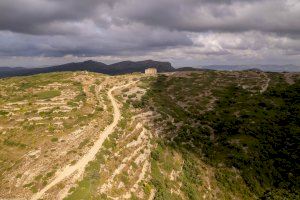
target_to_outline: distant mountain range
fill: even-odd
[[[0,67],[0,78],[16,76],[21,76],[32,75],[42,73],[56,72],[71,71],[85,71],[96,72],[111,75],[117,75],[136,72],[144,72],[146,68],[153,67],[157,68],[158,72],[188,71],[215,70],[222,70],[237,71],[246,70],[282,72],[284,71],[289,72],[300,72],[300,66],[292,65],[216,65],[200,66],[195,68],[191,67],[184,67],[175,69],[169,62],[163,62],[151,60],[139,61],[135,62],[131,61],[124,61],[108,65],[104,63],[90,60],[82,62],[74,63],[69,63],[61,65],[47,67],[37,68],[8,67]]]
[[[153,67],[157,68],[158,72],[169,72],[175,70],[169,62],[164,62],[149,60],[135,62],[131,61],[125,61],[116,63],[109,65],[99,62],[90,60],[82,62],[74,63],[69,63],[61,65],[39,68],[32,68],[10,67],[0,67],[0,78],[6,77],[19,76],[32,75],[42,73],[56,72],[71,71],[85,71],[96,72],[111,75],[116,75],[137,72],[144,72],[146,68]]]
[[[267,71],[274,72],[300,72],[300,66],[293,65],[289,64],[291,65],[213,65],[203,66],[199,66],[200,69],[221,70],[230,71],[234,71],[253,70]]]

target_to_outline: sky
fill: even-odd
[[[295,0],[0,0],[0,66],[42,66],[87,60],[91,59],[107,63],[111,63],[126,60],[142,60],[149,59],[165,61],[169,61],[175,66],[197,66],[215,64],[291,64],[300,65],[300,0]]]

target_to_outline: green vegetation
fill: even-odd
[[[81,149],[87,145],[89,141],[89,139],[85,138],[87,139],[85,139],[79,144],[78,148]]]
[[[57,96],[60,96],[61,94],[61,92],[57,90],[49,90],[51,91],[46,91],[40,92],[34,95],[35,96],[39,99],[49,99],[53,98]]]
[[[300,116],[300,100],[299,102],[300,81],[291,86],[282,86],[275,87],[263,94],[258,94],[254,95],[240,88],[232,86],[228,88],[220,98],[215,109],[200,118],[201,123],[205,123],[212,127],[217,135],[217,140],[212,144],[206,143],[203,150],[209,162],[214,163],[224,163],[228,166],[233,166],[240,170],[241,174],[250,190],[262,196],[271,189],[284,189],[295,194],[299,189],[299,178],[296,171],[300,169],[299,161],[299,156],[296,151],[299,146]],[[179,136],[178,141],[188,139],[183,136]],[[232,142],[233,138],[239,141],[237,144]],[[236,115],[237,111],[240,114]]]
[[[0,110],[0,116],[4,116],[8,114],[9,112],[2,110]]]
[[[167,123],[166,131],[175,139],[171,142],[165,137],[165,143],[182,152],[185,163],[183,169],[184,175],[183,179],[184,185],[183,190],[190,199],[197,199],[197,186],[201,185],[197,176],[198,172],[190,157],[193,153],[213,167],[224,166],[215,176],[221,189],[236,195],[243,194],[243,198],[253,198],[257,195],[261,198],[271,199],[281,197],[282,198],[293,197],[289,199],[299,198],[300,181],[299,172],[300,166],[299,162],[300,104],[300,80],[293,85],[286,84],[278,74],[270,74],[272,79],[270,88],[264,93],[244,89],[238,86],[238,80],[229,81],[226,76],[220,77],[214,72],[207,72],[206,77],[192,74],[188,77],[177,77],[169,79],[161,74],[157,80],[152,82],[152,86],[140,103],[144,108],[154,109],[160,113],[164,122],[156,121],[156,123]],[[203,112],[205,106],[199,106],[199,101],[194,101],[193,96],[200,96],[199,91],[208,90],[216,100],[212,109]],[[232,167],[237,168],[243,180],[229,182],[236,172],[227,171]],[[173,117],[175,122],[183,122],[176,130],[174,124],[167,122],[168,116]],[[152,153],[152,159],[157,160],[159,156],[156,151]],[[155,188],[164,188],[162,184],[155,182]],[[224,81],[223,85],[216,87],[213,83]],[[183,102],[187,106],[183,107],[177,102]],[[158,174],[154,165],[154,174]],[[243,84],[250,84],[248,80]]]
[[[58,140],[58,138],[57,137],[53,137],[52,139],[51,137],[51,142],[57,142]]]
[[[27,145],[19,142],[18,142],[7,139],[6,138],[3,142],[4,145],[13,147],[13,146],[21,148],[25,148],[26,146]]]
[[[96,93],[95,89],[95,85],[91,85],[89,88],[89,91],[94,94]]]

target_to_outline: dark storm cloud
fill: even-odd
[[[82,1],[74,0],[15,0],[13,1],[9,0],[5,0],[0,2],[0,30],[9,30],[14,32],[18,32],[34,34],[38,34],[45,33],[44,28],[53,23],[61,22],[80,21],[84,19],[89,18],[93,15],[98,6],[106,6],[110,5],[108,1],[102,1],[98,3],[100,1],[94,0],[86,0]],[[57,32],[60,30],[53,30],[53,32]]]
[[[295,6],[296,1],[274,0],[187,0],[153,0],[149,1],[141,0],[107,0],[103,1],[95,0],[87,0],[83,1],[73,0],[2,0],[0,3],[0,29],[18,32],[36,34],[47,33],[45,29],[51,33],[60,33],[61,26],[54,27],[53,24],[61,24],[69,22],[76,22],[89,19],[97,23],[116,23],[122,21],[126,23],[138,22],[153,26],[159,26],[175,30],[201,32],[210,30],[232,32],[254,30],[270,32],[300,34],[300,25],[299,21],[300,15],[299,5]],[[46,28],[50,25],[58,30],[50,30]]]
[[[248,1],[244,0],[218,1],[209,1],[207,0],[203,1],[185,0],[183,4],[181,0],[153,0],[146,3],[143,1],[130,1],[132,5],[130,5],[120,7],[120,13],[132,20],[136,20],[146,24],[157,26],[166,27],[171,29],[196,32],[214,31],[223,32],[239,32],[253,30],[259,31],[292,34],[300,34],[300,24],[298,20],[300,17],[300,13],[299,2],[295,1],[291,1],[275,0]]]
[[[199,59],[208,56],[246,56],[255,59],[265,53],[269,58],[288,55],[299,56],[300,24],[300,5],[299,0],[150,0],[47,0],[0,0],[0,56],[51,56],[56,57],[68,55],[83,56],[90,56],[147,55],[153,52],[168,57],[175,55],[179,57],[194,57],[199,54]]]
[[[16,33],[8,32],[0,32],[0,43],[1,45],[0,56],[7,56],[11,55],[18,56],[33,56],[35,55],[40,56],[44,55],[57,57],[71,54],[77,56],[89,56],[106,55],[139,54],[146,51],[156,50],[160,50],[164,48],[179,46],[187,46],[192,45],[192,41],[184,34],[179,32],[171,32],[161,29],[157,29],[154,31],[149,28],[142,26],[134,26],[130,27],[116,28],[110,30],[106,30],[106,32],[102,34],[91,35],[87,37],[84,35],[60,35],[52,36],[42,35],[40,36]]]

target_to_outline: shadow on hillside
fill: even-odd
[[[156,111],[161,116],[151,119],[152,128],[160,131],[159,145],[163,147],[172,148],[182,154],[185,161],[189,165],[184,165],[192,176],[198,177],[196,173],[201,173],[197,168],[197,159],[201,159],[208,165],[216,168],[216,179],[223,182],[225,176],[228,183],[220,183],[225,185],[235,179],[224,173],[220,169],[238,169],[249,192],[252,197],[258,195],[263,199],[280,197],[297,198],[299,189],[300,179],[297,172],[300,168],[299,161],[299,148],[300,100],[300,81],[290,86],[281,84],[262,94],[253,94],[234,83],[223,89],[222,93],[216,94],[218,100],[213,110],[200,114],[197,110],[196,102],[188,102],[188,109],[183,107],[179,104],[190,95],[183,86],[182,82],[191,82],[190,77],[171,78],[165,75],[158,75],[158,78],[151,78],[150,88],[139,104],[134,105],[148,111]],[[191,180],[192,184],[196,184],[197,180]]]

